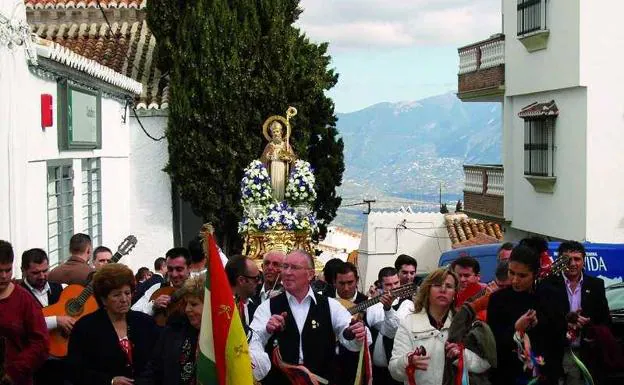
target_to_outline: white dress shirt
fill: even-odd
[[[48,281],[42,290],[39,290],[30,285],[27,279],[24,278],[23,281],[24,283],[35,297],[42,307],[46,307],[49,305],[48,300],[48,294],[51,290]],[[57,328],[57,316],[49,316],[48,317],[44,317],[48,331]]]
[[[146,290],[144,294],[131,308],[133,310],[142,312],[148,315],[153,316],[154,314],[153,303],[150,299],[155,292],[162,287],[162,283],[156,283]]]
[[[281,286],[282,285],[277,285],[275,289],[266,289],[264,283],[261,287],[259,294],[260,302],[261,303],[265,302],[268,299],[279,294],[284,290]]]
[[[396,311],[391,307],[389,311],[384,310],[382,303],[378,303],[369,308],[366,313],[367,321],[369,326],[378,330],[380,334],[374,342],[373,355],[373,362],[375,366],[384,367],[388,367],[388,362],[383,345],[383,336],[390,338],[394,338],[401,319],[405,317],[410,311],[410,307],[413,312],[413,304],[411,300],[404,300]],[[394,306],[400,301],[396,298],[391,305]]]
[[[251,327],[253,331],[253,336],[250,345],[250,349],[255,367],[254,372],[257,380],[263,379],[268,373],[271,367],[271,362],[268,355],[264,349],[271,336],[266,329],[267,323],[272,316],[270,308],[270,301],[264,301],[256,310]],[[344,338],[343,333],[346,328],[349,327],[351,320],[351,315],[340,303],[333,298],[328,298],[333,332],[337,337],[339,342],[349,350],[356,352],[360,351],[361,344],[356,340],[348,340]],[[298,302],[296,298],[286,291],[286,295],[292,314],[288,314],[288,317],[293,317],[299,331],[300,340],[299,343],[299,363],[303,363],[303,343],[301,339],[302,332],[309,310],[311,301],[317,302],[311,287],[308,292],[301,302]],[[367,328],[367,341],[371,344],[371,337],[370,332]]]

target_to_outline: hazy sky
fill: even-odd
[[[501,32],[501,0],[302,0],[301,5],[304,10],[298,23],[302,30],[315,42],[329,41],[334,66],[340,75],[338,85],[329,93],[336,104],[336,112],[348,112],[358,110],[378,102],[415,100],[449,91],[455,91],[457,86],[458,47],[485,39],[493,34]]]

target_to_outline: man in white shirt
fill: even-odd
[[[392,379],[388,370],[388,364],[392,351],[394,338],[401,319],[405,317],[413,307],[412,301],[406,298],[400,299],[393,296],[391,291],[401,286],[397,270],[392,267],[383,267],[378,274],[378,279],[382,286],[383,293],[379,303],[369,308],[366,314],[369,327],[371,327],[374,338],[373,345],[373,385],[397,385],[402,384]]]
[[[47,255],[43,249],[34,248],[26,251],[22,254],[22,262],[21,266],[23,278],[20,284],[29,291],[41,306],[42,308],[55,304],[58,300],[63,289],[61,284],[48,282],[49,262]],[[65,333],[69,334],[73,327],[75,321],[72,317],[66,316],[51,316],[45,318],[46,324],[49,331],[60,327]]]
[[[161,295],[152,300],[151,297],[160,288],[168,285],[172,286],[176,289],[180,289],[189,277],[190,273],[190,266],[191,260],[189,252],[186,248],[178,247],[169,250],[166,254],[166,262],[168,282],[154,284],[146,290],[144,295],[132,306],[132,310],[139,311],[149,315],[154,315],[156,311],[166,309],[171,301],[171,296],[167,295]]]
[[[43,308],[58,302],[63,289],[62,284],[48,282],[49,260],[45,251],[38,248],[26,250],[22,255],[21,267],[23,279],[20,283],[28,292],[32,294],[38,304]],[[63,371],[66,369],[62,360],[51,358],[35,373],[35,384],[42,383],[53,385],[61,385],[63,382]],[[48,330],[60,329],[68,336],[71,332],[75,321],[72,317],[66,316],[49,316],[44,318]]]
[[[281,277],[281,267],[286,254],[278,250],[272,250],[264,254],[262,267],[264,282],[261,286],[258,295],[260,302],[264,302],[271,297],[282,292]]]
[[[157,284],[165,283],[167,270],[166,262],[166,258],[160,257],[155,260],[154,265],[154,272],[150,278],[143,282],[138,283],[133,294],[132,301],[133,305],[145,294],[146,290]]]
[[[312,256],[302,250],[296,250],[287,255],[282,266],[282,280],[285,292],[262,303],[256,311],[251,327],[254,334],[250,344],[250,351],[256,364],[257,379],[272,385],[285,385],[289,383],[284,374],[276,365],[271,365],[270,353],[272,357],[278,346],[283,362],[295,365],[304,365],[316,378],[321,383],[333,383],[333,367],[335,363],[335,344],[336,336],[340,343],[352,351],[359,351],[366,336],[370,339],[370,333],[361,321],[351,324],[351,316],[347,310],[334,299],[315,294],[310,287],[310,282],[314,276],[314,264]]]

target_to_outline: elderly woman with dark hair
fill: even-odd
[[[420,286],[414,307],[414,312],[403,319],[396,333],[392,355],[389,365],[389,370],[393,378],[406,384],[414,382],[419,385],[438,385],[442,383],[444,367],[446,358],[456,359],[463,353],[463,363],[469,372],[482,373],[489,369],[490,365],[487,361],[468,349],[461,350],[460,345],[447,343],[448,332],[453,316],[452,311],[459,284],[458,278],[453,272],[446,269],[438,269],[429,274]]]
[[[131,298],[135,285],[135,277],[129,268],[121,264],[107,264],[94,274],[93,281],[94,295],[100,307],[96,312],[86,315],[75,324],[69,342],[68,362],[70,366],[69,376],[73,385],[131,385],[135,376],[142,372],[150,357],[155,342],[158,338],[159,330],[151,317],[139,312],[130,310]]]

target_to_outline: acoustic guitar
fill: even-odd
[[[61,293],[60,297],[57,303],[43,308],[43,313],[44,317],[53,316],[69,316],[77,320],[88,314],[95,312],[99,307],[93,295],[93,285],[91,281],[86,287],[76,284],[67,286]],[[68,348],[68,340],[69,336],[59,328],[50,331],[50,345],[49,354],[55,357],[66,357]],[[110,263],[117,263],[123,256],[128,255],[137,243],[137,238],[133,235],[129,235],[120,244],[117,251],[112,257]]]
[[[152,294],[149,301],[153,301],[162,295],[170,296],[170,302],[166,309],[158,309],[154,311],[154,319],[157,325],[162,327],[166,326],[168,318],[173,315],[177,315],[184,314],[184,309],[186,305],[185,301],[183,299],[185,293],[183,289],[177,289],[172,286],[163,286]]]
[[[367,309],[372,306],[380,302],[383,294],[371,298],[361,302],[359,304],[355,304],[349,300],[345,300],[341,298],[336,298],[349,312],[352,316],[356,316],[363,313]],[[418,291],[418,285],[415,283],[411,283],[409,284],[403,285],[391,290],[391,294],[396,298],[403,298],[408,297],[414,294]]]

